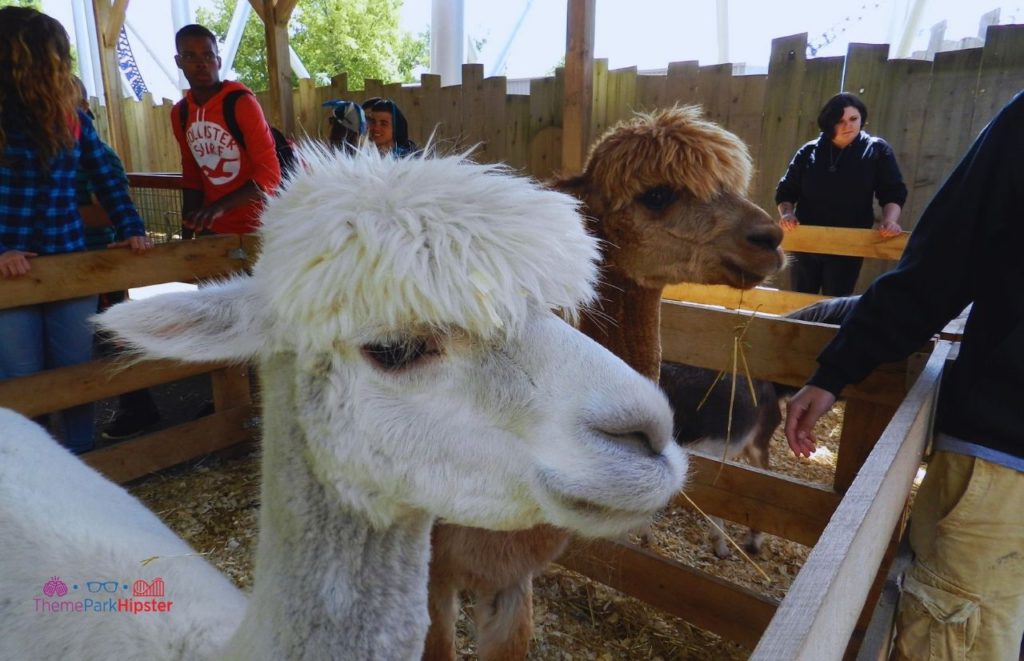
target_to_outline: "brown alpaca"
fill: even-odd
[[[781,231],[769,215],[745,198],[753,167],[746,146],[736,136],[701,118],[700,109],[686,106],[634,117],[611,128],[591,149],[582,174],[554,181],[552,186],[580,198],[592,233],[604,241],[599,302],[582,319],[581,330],[622,358],[629,366],[657,381],[661,362],[660,321],[661,290],[667,285],[683,281],[751,288],[782,266]],[[429,599],[431,623],[424,656],[431,660],[455,659],[455,628],[460,590],[472,593],[480,659],[521,659],[526,657],[532,632],[532,578],[563,552],[569,533],[546,526],[505,534],[438,523],[433,530]]]

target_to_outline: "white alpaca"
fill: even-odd
[[[467,526],[514,529],[549,523],[590,535],[618,535],[642,523],[681,487],[687,460],[671,439],[671,411],[657,387],[555,316],[551,308],[572,309],[591,298],[597,245],[582,229],[573,200],[492,168],[450,158],[396,160],[367,153],[351,157],[310,150],[303,154],[305,168],[268,204],[264,217],[263,252],[251,275],[189,293],[172,294],[117,306],[98,319],[143,356],[198,361],[259,359],[263,392],[262,504],[253,594],[248,599],[134,499],[68,454],[34,424],[11,412],[0,412],[0,658],[103,659],[417,659],[427,630],[427,574],[430,526],[435,516]],[[164,612],[58,612],[88,598],[130,600]],[[163,581],[163,598],[130,598],[133,581]],[[53,592],[58,576],[69,593]]]

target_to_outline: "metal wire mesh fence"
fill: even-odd
[[[148,235],[155,243],[161,243],[173,240],[181,239],[181,194],[180,190],[166,188],[159,188],[144,186],[131,186],[131,194],[136,206],[144,221]]]

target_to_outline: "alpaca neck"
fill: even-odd
[[[253,592],[248,611],[225,656],[242,659],[419,659],[428,626],[427,585],[431,517],[426,514],[410,515],[384,528],[376,527],[340,501],[337,491],[326,487],[313,476],[298,424],[294,420],[294,408],[280,408],[286,401],[294,407],[292,397],[275,397],[273,384],[264,379],[264,425],[260,527]]]
[[[662,289],[644,287],[627,278],[614,268],[606,267],[602,271],[601,283],[598,288],[598,299],[593,312],[585,314],[580,325],[580,330],[619,357],[636,371],[653,380],[658,381],[661,358],[660,329],[660,310]]]

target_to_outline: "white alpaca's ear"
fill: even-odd
[[[260,316],[265,310],[248,276],[241,276],[234,279],[201,288],[196,291],[165,294],[139,301],[131,301],[114,306],[93,318],[94,323],[140,358],[161,358],[195,362],[245,361],[255,356],[267,341],[266,320]]]

